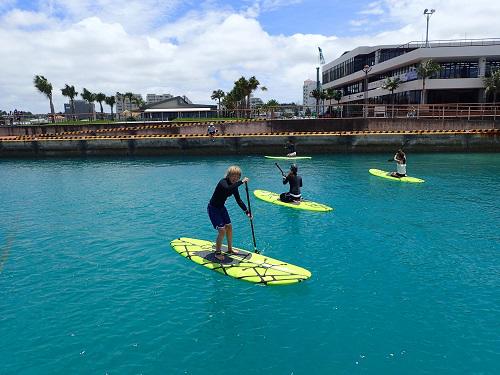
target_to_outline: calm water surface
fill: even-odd
[[[334,213],[321,214],[288,209],[252,199],[258,247],[267,255],[308,268],[314,275],[305,283],[283,287],[263,287],[231,279],[193,264],[170,249],[169,241],[180,236],[213,239],[215,235],[205,210],[214,187],[229,164],[238,163],[250,179],[250,188],[284,192],[279,172],[272,161],[258,157],[56,160],[0,160],[0,374],[52,374],[56,373],[119,374],[500,374],[500,154],[409,155],[408,174],[427,180],[423,185],[397,183],[368,175],[368,168],[394,168],[387,160],[391,154],[319,156],[298,164],[304,183],[303,196],[334,207]],[[232,197],[228,205],[235,229],[235,245],[252,250],[250,225]]]

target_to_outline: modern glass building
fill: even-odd
[[[335,60],[323,66],[322,81],[323,90],[332,87],[342,92],[343,96],[341,103],[364,103],[365,90],[369,103],[386,103],[405,104],[417,104],[421,102],[422,80],[417,73],[417,67],[424,61],[431,59],[441,66],[441,70],[425,81],[426,95],[426,103],[432,104],[449,103],[476,103],[492,100],[485,96],[483,78],[490,75],[493,70],[500,69],[500,39],[476,39],[467,40],[431,41],[428,48],[423,42],[412,42],[402,45],[382,45],[369,47],[363,46],[347,52]],[[382,88],[388,78],[397,78],[401,79],[401,83],[392,96],[390,91]],[[368,68],[362,70],[367,64]]]

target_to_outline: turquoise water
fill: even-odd
[[[423,185],[398,183],[369,175],[368,168],[393,168],[387,161],[391,154],[318,156],[298,164],[304,183],[303,196],[334,207],[335,211],[324,214],[293,210],[252,199],[258,248],[269,256],[308,268],[314,274],[310,280],[293,286],[263,287],[231,279],[190,262],[170,249],[169,241],[180,236],[213,239],[215,235],[205,211],[214,186],[230,163],[239,163],[250,180],[250,188],[283,191],[280,175],[273,161],[257,157],[55,160],[0,161],[0,374],[52,374],[56,373],[121,374],[498,374],[500,367],[500,232],[500,154],[409,155],[408,174],[427,180]],[[253,249],[249,222],[232,198],[228,205],[235,229],[235,246]]]

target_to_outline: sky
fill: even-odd
[[[377,1],[297,0],[251,0],[233,1],[209,0],[0,0],[0,110],[10,111],[15,109],[41,113],[49,112],[48,100],[33,87],[34,75],[43,75],[52,83],[55,111],[63,111],[65,99],[60,93],[65,84],[74,85],[79,94],[84,88],[109,95],[119,92],[147,93],[185,95],[195,103],[210,104],[212,92],[218,88],[228,92],[239,77],[255,76],[269,91],[254,94],[264,100],[275,99],[281,103],[302,102],[303,80],[315,78],[319,46],[328,62],[359,46],[386,44],[402,44],[425,39],[426,20],[423,14],[425,8],[437,10],[430,20],[429,39],[500,38],[498,23],[500,3],[489,0],[381,0]]]

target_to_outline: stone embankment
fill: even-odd
[[[207,136],[207,123],[200,122],[188,123],[116,123],[93,125],[55,125],[0,128],[0,157],[84,156],[89,155],[148,155],[173,154],[283,154],[283,143],[290,139],[300,145],[300,153],[355,152],[390,152],[404,143],[407,150],[418,152],[446,151],[455,152],[483,152],[500,151],[500,123],[492,120],[472,121],[457,119],[399,119],[359,118],[348,119],[284,120],[215,122],[218,134],[212,139]]]

